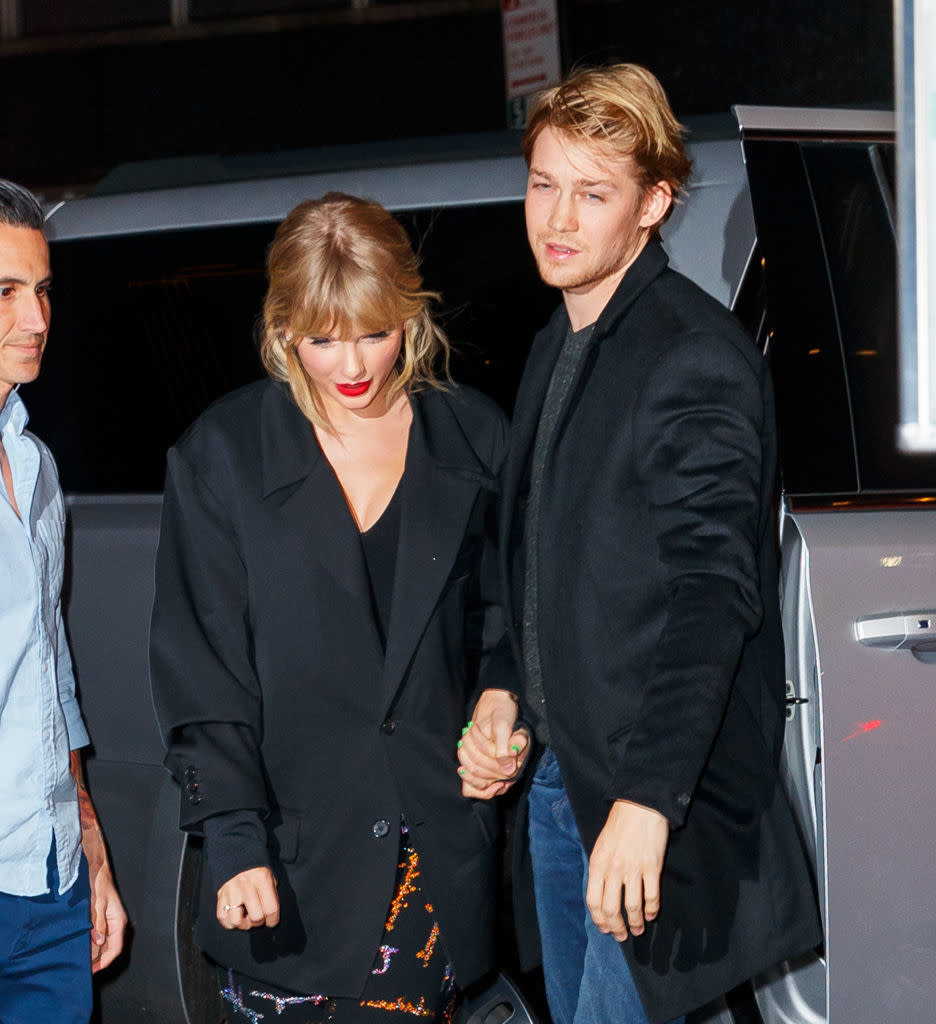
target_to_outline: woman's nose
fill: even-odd
[[[363,358],[358,346],[357,342],[347,342],[344,347],[344,364],[343,371],[349,381],[357,380],[365,375],[366,370]]]

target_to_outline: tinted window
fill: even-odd
[[[55,243],[52,256],[55,280],[51,339],[39,381],[23,389],[33,428],[56,454],[65,491],[142,493],[161,491],[167,447],[212,400],[262,374],[254,343],[254,328],[265,288],[264,256],[276,225],[268,224]],[[401,216],[422,252],[427,287],[442,292],[441,321],[456,348],[453,376],[488,392],[509,410],[533,331],[544,323],[558,298],[539,281],[527,247],[520,203],[495,206],[421,211]]]
[[[63,486],[67,491],[148,492],[161,490],[166,447],[211,400],[262,373],[252,340],[252,328],[264,289],[263,257],[273,227],[177,232],[54,244],[52,255],[54,283],[52,329],[40,379],[24,393],[35,432],[49,444],[59,463]]]
[[[809,184],[798,143],[790,141],[761,141],[744,143],[760,250],[763,254],[767,296],[766,334],[776,393],[783,487],[789,494],[838,494],[855,492],[858,485],[848,392],[831,290],[821,238],[815,218]]]
[[[936,456],[903,455],[896,446],[896,433],[899,420],[896,238],[892,182],[888,172],[889,154],[877,145],[804,146],[803,153],[812,186],[816,210],[822,232],[832,285],[853,412],[860,488],[865,491],[926,489],[936,487]]]

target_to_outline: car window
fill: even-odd
[[[809,182],[797,141],[755,140],[744,143],[766,285],[767,309],[764,331],[775,384],[783,487],[788,494],[832,495],[855,493],[858,485],[849,398],[822,238],[816,222]]]
[[[803,146],[803,156],[809,175],[817,216],[823,236],[853,414],[860,490],[867,491],[936,489],[936,456],[906,455],[897,448],[896,436],[899,419],[897,277],[894,202],[891,176],[892,146],[858,144],[830,146],[817,143]]]
[[[255,224],[54,242],[52,252],[54,276],[53,327],[40,379],[23,389],[34,429],[49,445],[58,460],[64,490],[74,493],[154,493],[162,490],[166,449],[212,400],[263,374],[255,346],[255,327],[265,288],[264,258],[276,225]],[[399,215],[423,256],[426,286],[443,294],[439,318],[454,344],[453,377],[486,391],[509,410],[534,330],[543,324],[556,303],[556,295],[539,281],[526,241],[520,202],[418,210]]]

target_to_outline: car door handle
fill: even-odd
[[[899,612],[859,617],[855,623],[856,640],[863,645],[889,650],[909,649],[917,656],[926,661],[936,661],[936,610]]]

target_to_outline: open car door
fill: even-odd
[[[907,456],[897,449],[897,295],[893,119],[891,114],[739,107],[739,120],[755,218],[766,299],[758,331],[774,370],[782,468],[782,575],[788,706],[784,775],[814,867],[826,943],[799,962],[782,965],[758,984],[758,1002],[766,1024],[930,1024],[936,1013],[936,891],[931,850],[936,842],[936,802],[930,780],[936,700],[936,456]]]

